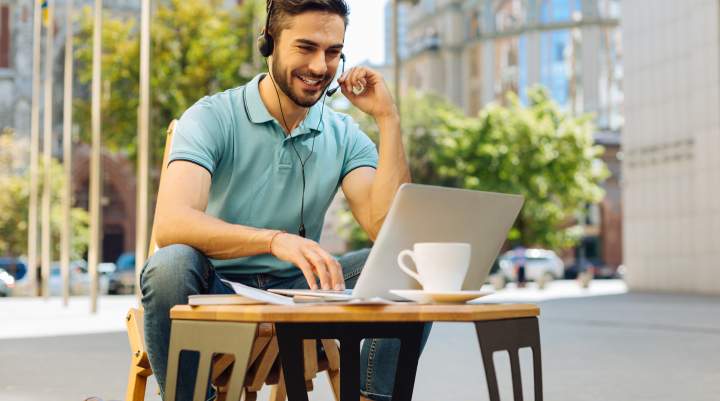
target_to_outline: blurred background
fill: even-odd
[[[523,194],[527,204],[505,247],[542,248],[543,263],[563,263],[553,271],[554,278],[573,278],[590,268],[597,277],[617,277],[623,263],[621,175],[623,112],[623,71],[619,1],[421,1],[397,3],[397,47],[393,46],[393,2],[381,1],[350,2],[352,16],[345,47],[349,65],[366,65],[379,70],[400,97],[404,134],[415,182]],[[32,3],[6,2],[2,4],[2,62],[0,121],[3,129],[4,191],[1,252],[7,259],[3,267],[18,280],[14,293],[42,292],[30,279],[22,290],[25,267],[12,267],[16,262],[42,272],[40,253],[50,251],[50,262],[60,260],[63,214],[61,198],[65,187],[70,187],[69,252],[79,275],[86,270],[91,236],[98,235],[96,255],[104,273],[134,269],[138,233],[149,230],[151,219],[140,220],[138,212],[146,201],[152,215],[167,124],[201,97],[244,83],[266,66],[255,50],[255,37],[264,22],[264,1],[152,2],[149,80],[149,169],[138,172],[140,80],[140,2],[103,1],[101,82],[99,94],[101,210],[97,233],[90,229],[92,129],[93,3],[73,3],[72,27],[67,26],[67,2],[41,2],[43,26],[38,102],[38,163],[45,163],[45,147],[49,147],[50,174],[41,165],[36,193],[32,195],[32,138],[33,30]],[[370,243],[354,223],[340,194],[327,216],[322,244],[335,254]],[[342,99],[336,99],[332,105],[355,116],[369,136],[377,140],[377,127]],[[50,197],[51,210],[49,226],[35,205]],[[72,111],[65,112],[64,86],[71,86]],[[145,180],[150,188],[138,206],[139,184]],[[45,176],[55,184],[46,195],[41,184]],[[41,232],[50,229],[52,240],[40,245]],[[73,48],[65,46],[68,29],[74,34]],[[64,178],[62,165],[72,164],[69,176]],[[63,147],[68,137],[72,144],[68,156]],[[60,277],[59,263],[49,271]],[[71,51],[72,63],[66,64],[66,52]],[[131,285],[117,291],[132,291]],[[65,71],[72,70],[66,83]]]
[[[488,279],[501,300],[542,302],[549,315],[546,332],[558,334],[547,341],[565,358],[577,334],[606,347],[608,335],[567,332],[551,323],[571,320],[600,322],[617,335],[625,323],[650,328],[667,324],[673,333],[704,333],[691,340],[716,352],[701,367],[686,349],[687,371],[700,372],[691,398],[679,396],[689,389],[683,377],[654,394],[652,399],[712,399],[720,382],[718,338],[720,334],[720,286],[717,281],[720,233],[720,158],[715,156],[720,149],[720,1],[712,0],[347,0],[351,10],[344,51],[349,66],[366,65],[381,72],[400,105],[404,140],[415,183],[522,194],[527,200]],[[135,294],[135,278],[146,256],[167,125],[203,96],[244,84],[266,67],[254,44],[265,20],[264,0],[95,0],[56,1],[0,0],[0,297],[0,313],[19,318],[8,310],[43,310],[31,303],[11,304],[11,299],[45,298],[45,308],[85,319],[98,315],[98,295],[115,313],[136,302],[133,296],[110,298],[104,295]],[[372,244],[353,220],[340,191],[326,216],[321,245],[335,254]],[[637,384],[659,373],[653,359],[636,346],[635,327],[621,337],[631,359],[648,357],[636,382],[569,398],[549,376],[548,390],[553,399],[638,399]],[[329,106],[352,115],[373,141],[379,138],[374,122],[336,94]],[[623,363],[590,353],[578,369],[620,369]],[[594,381],[571,370],[558,361],[559,371],[585,390]],[[109,320],[96,322],[99,332],[123,329]],[[37,337],[32,330],[20,329],[5,338]],[[668,333],[659,329],[645,337],[657,339]],[[622,384],[625,376],[619,373],[611,380]],[[624,312],[629,320],[617,326]],[[80,333],[60,328],[62,334]]]

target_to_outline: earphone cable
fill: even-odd
[[[273,84],[276,94],[283,121],[284,127],[287,130],[290,137],[290,142],[293,149],[296,154],[301,165],[302,189],[300,219],[300,225],[298,229],[298,232],[301,237],[305,237],[306,232],[304,224],[304,196],[306,185],[306,180],[304,170],[305,165],[314,151],[315,140],[320,126],[322,123],[322,119],[324,112],[326,92],[324,91],[321,109],[321,113],[319,121],[314,133],[310,152],[304,160],[303,160],[294,143],[295,140],[290,131],[290,129],[286,121],[279,94],[274,78],[270,72],[269,64],[268,66],[268,74]],[[305,118],[306,118],[309,111],[308,109]]]

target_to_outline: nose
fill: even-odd
[[[309,69],[311,73],[319,77],[321,76],[324,77],[328,69],[324,52],[322,51],[316,51],[309,66]]]

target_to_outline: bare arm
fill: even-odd
[[[378,171],[368,167],[362,167],[348,173],[341,184],[354,216],[373,241],[375,240],[388,212],[399,186],[412,181],[402,142],[399,115],[384,81],[379,73],[367,67],[354,67],[339,79],[343,93],[356,107],[374,118],[380,131]],[[353,87],[361,87],[365,89],[359,94],[353,93]]]
[[[380,130],[379,162],[377,171],[370,167],[363,167],[353,170],[343,179],[342,188],[355,218],[374,242],[386,217],[395,195],[401,184],[411,182],[409,169],[407,164],[401,139],[399,122],[395,118],[377,119]]]
[[[277,231],[260,229],[225,222],[204,212],[207,206],[211,179],[210,173],[199,165],[185,161],[174,161],[168,166],[159,189],[155,227],[158,245],[163,246],[180,243],[194,247],[210,258],[219,259],[226,259],[257,255],[270,252],[270,241]]]
[[[342,269],[338,262],[314,241],[291,234],[270,230],[228,223],[205,213],[208,202],[211,179],[210,173],[202,167],[190,162],[178,160],[171,163],[165,172],[159,189],[155,227],[158,245],[162,247],[172,244],[185,244],[197,249],[205,255],[214,259],[229,259],[271,253],[277,258],[291,263],[301,270],[311,288],[316,288],[318,279],[324,289],[344,289]]]

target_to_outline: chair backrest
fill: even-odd
[[[126,324],[132,352],[135,359],[134,363],[139,366],[146,366],[147,357],[144,339],[144,318],[143,307],[130,309],[126,318]],[[167,165],[169,155],[171,148],[173,136],[175,129],[177,120],[172,120],[166,131],[166,138],[160,176],[160,181],[162,181]],[[157,245],[155,237],[154,218],[147,257],[148,259],[157,249]],[[155,216],[157,216],[157,204],[155,210]]]
[[[170,151],[172,147],[172,143],[177,122],[177,120],[172,120],[167,129],[166,134],[166,138],[159,183],[159,188],[162,183],[164,175],[167,168]],[[152,226],[149,247],[147,257],[149,258],[157,249],[156,237],[155,230],[155,223],[158,209],[156,203],[155,213]]]

